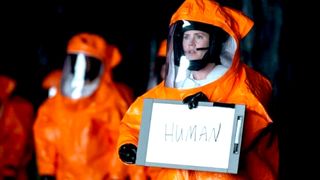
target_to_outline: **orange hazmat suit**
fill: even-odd
[[[253,25],[253,22],[241,12],[227,7],[220,6],[217,2],[208,0],[186,0],[173,15],[169,26],[173,26],[177,21],[186,20],[209,24],[214,26],[219,27],[229,34],[229,38],[223,50],[226,57],[227,61],[222,63],[228,65],[228,70],[220,77],[214,81],[205,85],[187,89],[181,89],[176,87],[170,78],[170,73],[174,72],[169,66],[174,64],[172,58],[177,54],[173,54],[174,38],[168,38],[167,57],[167,64],[169,64],[168,74],[163,82],[136,99],[125,115],[121,123],[120,130],[120,136],[118,142],[118,150],[122,145],[129,144],[138,145],[143,106],[143,99],[148,98],[182,100],[188,96],[196,93],[200,91],[206,95],[211,102],[217,102],[241,104],[245,104],[246,107],[241,154],[238,174],[220,173],[177,169],[157,168],[152,172],[153,167],[147,167],[151,173],[151,179],[181,179],[185,180],[202,179],[228,179],[232,180],[236,179],[247,180],[251,179],[260,180],[270,180],[278,178],[278,168],[279,156],[277,138],[269,146],[270,133],[260,139],[260,134],[273,123],[267,111],[267,107],[272,91],[271,83],[266,78],[243,63],[240,59],[240,51],[239,47],[240,41],[249,32]],[[259,143],[255,142],[259,137]]]
[[[117,55],[117,48],[105,42],[100,36],[87,33],[82,33],[73,37],[69,42],[67,50],[69,54],[84,54],[86,59],[97,59],[103,66],[103,70],[100,75],[97,88],[89,95],[74,99],[63,94],[60,87],[55,96],[46,100],[39,108],[34,128],[37,161],[39,176],[53,176],[59,179],[84,179],[88,180],[117,179],[125,179],[127,166],[120,161],[117,155],[116,143],[119,134],[118,130],[121,119],[128,107],[128,104],[118,91],[116,86],[111,77],[111,68],[120,61],[121,56]],[[86,60],[87,66],[85,67],[90,67],[90,62]],[[63,73],[62,78],[65,78]]]

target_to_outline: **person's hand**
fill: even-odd
[[[40,180],[56,180],[55,176],[49,175],[41,175],[40,178]]]
[[[198,93],[188,96],[187,97],[183,99],[183,103],[186,104],[188,104],[189,109],[196,108],[198,106],[198,102],[201,101],[203,101],[208,102],[209,100],[205,94],[201,92],[198,92]]]
[[[137,147],[133,144],[125,144],[121,146],[119,150],[119,156],[122,161],[128,164],[135,164],[137,151]]]

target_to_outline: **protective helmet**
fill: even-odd
[[[69,97],[73,99],[78,99],[83,97],[87,97],[93,94],[99,86],[104,73],[107,69],[111,67],[107,66],[113,63],[109,61],[112,56],[112,51],[110,51],[109,47],[105,40],[101,37],[95,34],[85,33],[81,33],[72,37],[69,42],[67,48],[67,54],[64,65],[61,86],[61,91],[63,95]],[[110,64],[106,63],[110,62]]]
[[[169,28],[166,67],[165,86],[173,88],[186,89],[201,87],[217,80],[228,72],[232,68],[236,68],[240,63],[239,59],[234,57],[239,57],[238,51],[239,41],[248,33],[254,23],[239,11],[231,9],[227,7],[220,6],[218,2],[207,0],[185,0],[172,16],[170,20]],[[182,50],[185,46],[185,51]],[[184,38],[184,33],[186,33]]]
[[[71,39],[70,39],[68,44],[67,51],[69,54],[82,52],[89,56],[95,57],[97,59],[103,61],[107,67],[111,68],[111,69],[118,65],[120,62],[122,57],[121,54],[116,46],[109,44],[100,36],[95,34],[86,33],[83,33],[76,35]]]
[[[199,70],[205,67],[209,63],[215,63],[216,65],[221,64],[220,59],[222,44],[227,40],[228,34],[223,30],[219,27],[204,23],[200,22],[193,21],[187,20],[178,20],[174,25],[173,39],[174,61],[175,65],[178,66],[180,65],[180,59],[184,54],[182,45],[183,37],[185,32],[191,30],[198,30],[203,31],[209,34],[209,47],[203,47],[197,50],[207,50],[207,51],[201,60],[189,60],[190,63],[188,69],[195,71]]]

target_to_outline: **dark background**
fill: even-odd
[[[114,71],[114,76],[115,80],[125,82],[134,89],[135,95],[139,95],[145,91],[146,85],[148,79],[149,63],[150,59],[161,40],[165,38],[167,34],[170,15],[173,11],[182,1],[154,1],[149,3],[136,1],[111,1],[109,2],[93,0],[84,2],[80,1],[46,1],[11,2],[1,6],[2,14],[1,19],[2,43],[0,71],[13,77],[18,81],[18,91],[33,102],[38,106],[42,102],[41,93],[41,82],[44,76],[53,69],[61,68],[63,64],[66,47],[67,42],[71,36],[79,32],[93,32],[105,37],[108,42],[117,45],[123,56],[122,62]]]
[[[114,79],[128,84],[134,91],[135,96],[141,95],[146,90],[148,81],[150,61],[154,56],[159,44],[167,35],[169,20],[172,14],[183,0],[122,1],[100,1],[96,0],[84,1],[74,1],[50,0],[36,1],[12,1],[0,4],[1,44],[0,73],[8,75],[16,79],[18,85],[15,93],[31,101],[37,109],[47,94],[41,87],[42,79],[53,69],[61,68],[64,60],[66,45],[69,38],[76,33],[85,31],[97,33],[106,38],[108,42],[117,45],[122,53],[123,58],[121,63],[114,71]],[[281,0],[230,0],[225,2],[229,5],[242,10],[255,21],[255,26],[248,36],[242,42],[243,60],[252,67],[266,76],[272,81],[274,92],[270,110],[270,114],[277,125],[280,138],[280,179],[291,179],[300,176],[306,178],[317,172],[312,170],[317,165],[308,165],[316,162],[317,155],[315,145],[319,136],[315,124],[317,119],[317,106],[309,104],[317,104],[318,85],[316,64],[319,58],[316,47],[318,30],[314,24],[320,20],[313,20],[318,10],[311,4]],[[31,177],[36,174],[34,165],[30,169]]]

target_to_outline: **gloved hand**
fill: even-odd
[[[198,102],[201,101],[203,101],[208,102],[209,100],[205,94],[201,92],[197,92],[197,93],[186,97],[186,98],[183,99],[183,103],[186,104],[187,102],[189,109],[196,108],[198,106]]]
[[[40,178],[40,180],[56,180],[55,176],[49,175],[41,175]]]
[[[133,144],[125,144],[121,146],[119,150],[119,156],[122,161],[128,164],[135,164],[137,151],[137,147]]]

